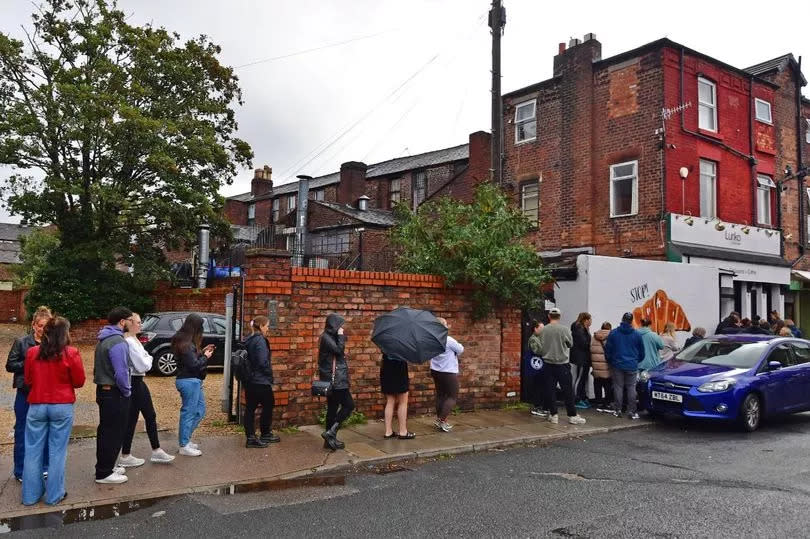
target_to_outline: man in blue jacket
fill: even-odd
[[[632,326],[633,314],[628,312],[623,315],[620,326],[612,331],[608,336],[605,346],[606,359],[610,367],[614,393],[614,415],[620,418],[623,401],[624,392],[627,391],[627,408],[630,419],[638,419],[636,387],[639,364],[644,359],[644,345],[642,337]]]

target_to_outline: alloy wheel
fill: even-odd
[[[171,376],[175,374],[177,370],[177,364],[173,353],[167,351],[161,354],[160,355],[157,360],[157,367],[159,372],[164,376]]]
[[[743,419],[746,430],[753,431],[757,429],[759,425],[761,417],[761,407],[759,398],[755,395],[748,395],[743,404]]]

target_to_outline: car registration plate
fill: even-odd
[[[652,391],[652,398],[665,401],[681,403],[683,402],[683,397],[678,394],[669,393],[657,391]]]

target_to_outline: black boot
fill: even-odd
[[[336,449],[344,449],[345,447],[345,443],[335,438],[334,441]]]
[[[338,449],[336,442],[336,433],[339,427],[339,423],[335,422],[329,429],[325,431],[321,434],[325,441],[325,446],[334,451]]]
[[[268,433],[263,433],[260,438],[261,442],[267,444],[274,443],[278,443],[281,441],[280,437],[271,431]]]
[[[262,440],[255,437],[255,436],[251,436],[247,438],[245,448],[265,448],[269,445]]]

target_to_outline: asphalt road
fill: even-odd
[[[117,518],[15,533],[22,537],[62,536],[67,537],[247,537],[452,537],[471,536],[506,537],[806,537],[810,534],[810,415],[806,414],[771,423],[752,435],[713,425],[668,422],[648,428],[556,443],[546,447],[530,447],[457,457],[412,466],[412,470],[386,474],[359,474],[348,476],[345,485],[225,496],[202,495],[174,498]]]

